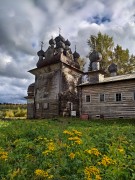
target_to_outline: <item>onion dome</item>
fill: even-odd
[[[59,41],[56,46],[58,48],[63,48],[64,49],[65,48],[65,44],[61,41]]]
[[[108,67],[108,69],[109,73],[113,73],[117,72],[117,65],[113,63]]]
[[[27,89],[28,96],[34,96],[34,89],[35,83],[30,84],[28,87],[28,91]]]
[[[60,35],[55,38],[56,43],[60,42],[61,40],[64,44],[65,43],[65,39],[59,34]]]
[[[71,44],[69,40],[68,39],[65,41],[65,45],[70,46]]]
[[[98,52],[94,50],[89,56],[90,61],[93,62],[97,62],[102,60],[102,56],[101,53]]]
[[[73,54],[74,59],[78,59],[80,56],[80,54],[76,52],[76,49],[75,52]]]
[[[55,45],[56,43],[54,39],[52,37],[49,41],[50,46],[51,45]]]
[[[38,54],[36,55],[40,56],[44,56],[44,52],[42,49],[36,53]]]

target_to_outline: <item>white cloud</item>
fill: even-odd
[[[135,0],[130,0],[123,2],[123,0],[94,0],[96,1],[88,0],[74,0],[70,1],[64,0],[57,0],[53,1],[43,0],[5,0],[0,2],[0,78],[0,85],[4,83],[7,84],[0,87],[0,95],[4,97],[7,101],[11,101],[13,96],[18,95],[15,97],[22,101],[22,93],[24,97],[27,92],[27,88],[28,84],[32,83],[35,78],[26,71],[35,67],[38,60],[36,53],[40,48],[39,44],[42,39],[44,42],[44,49],[48,48],[48,42],[51,36],[58,36],[58,27],[61,27],[61,35],[70,40],[72,44],[71,47],[74,52],[75,43],[77,46],[77,50],[83,58],[88,54],[89,50],[87,43],[88,38],[92,34],[96,34],[100,31],[114,37],[115,44],[119,44],[123,46],[123,48],[128,48],[131,53],[134,53],[135,49],[135,15],[134,10],[135,4]],[[108,21],[103,22],[104,18]],[[3,90],[8,88],[8,91]]]

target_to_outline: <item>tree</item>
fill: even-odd
[[[100,32],[95,36],[91,35],[89,39],[88,40],[88,44],[90,48],[90,53],[94,50],[95,50],[101,53],[102,55],[101,68],[107,72],[108,67],[113,61],[118,67],[118,74],[122,74],[131,73],[135,70],[135,56],[129,54],[129,50],[128,49],[124,50],[120,45],[117,45],[115,48],[114,45],[113,37],[111,37],[106,34],[101,34],[101,32]]]
[[[129,51],[128,49],[124,50],[122,48],[120,45],[117,45],[114,49],[113,58],[113,62],[117,64],[119,72],[119,74],[124,74],[131,71],[129,67],[130,67],[130,64],[128,63],[129,57],[130,59]]]
[[[80,56],[77,60],[77,62],[78,62],[80,66],[80,70],[84,71],[82,70],[84,70],[84,65],[85,67],[86,62],[84,58],[80,58]]]
[[[102,55],[102,57],[101,66],[103,70],[106,70],[110,62],[109,61],[111,60],[112,56],[112,50],[114,46],[113,38],[108,36],[107,34],[102,35],[100,31],[97,35],[98,36],[95,36],[91,35],[88,41],[88,45],[90,46],[90,53],[94,50],[95,50],[101,53]]]

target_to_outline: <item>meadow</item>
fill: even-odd
[[[26,119],[27,113],[27,105],[25,104],[0,104],[0,118],[3,119],[13,118],[17,117],[24,118]]]
[[[111,120],[90,120],[86,121],[75,118],[55,118],[57,119],[27,120],[0,120],[0,179],[5,180],[102,180],[135,180],[135,119],[125,120],[127,119]]]

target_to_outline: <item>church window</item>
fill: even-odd
[[[104,102],[105,100],[105,94],[100,94],[100,102]]]
[[[86,102],[91,102],[91,98],[90,95],[86,95]]]
[[[116,101],[122,101],[122,94],[120,93],[116,93]]]

